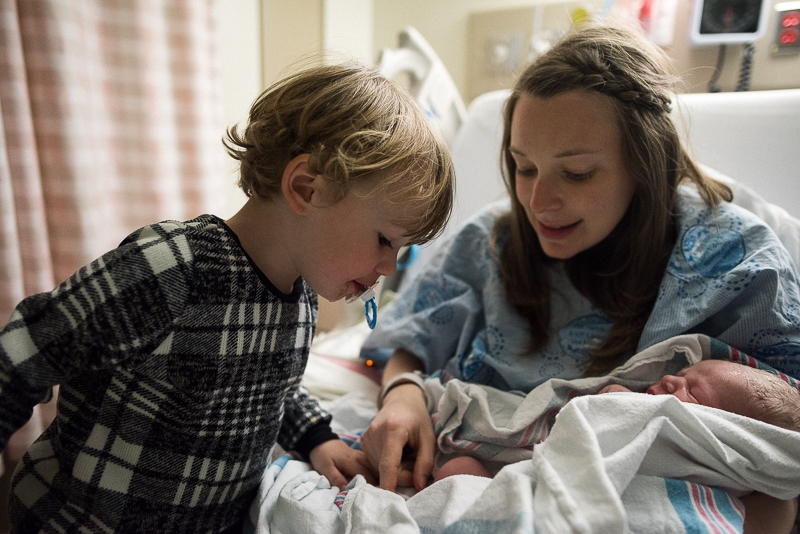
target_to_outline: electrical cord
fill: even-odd
[[[752,67],[753,56],[755,49],[755,43],[749,43],[745,45],[738,83],[736,90],[737,92],[748,91],[749,89]]]
[[[719,49],[716,68],[714,73],[709,81],[708,86],[708,92],[713,93],[720,92],[721,88],[717,84],[719,80],[725,60],[726,50],[726,44],[720,44]]]

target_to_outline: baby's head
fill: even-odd
[[[703,360],[672,375],[665,376],[646,390],[650,394],[672,394],[682,401],[716,408],[748,417],[791,430],[800,431],[800,392],[774,374],[734,362],[722,360]]]
[[[334,195],[327,198],[333,203],[344,197],[353,185],[369,181],[367,197],[379,196],[390,202],[422,208],[405,211],[408,215],[394,223],[405,229],[412,242],[420,243],[433,239],[443,228],[451,212],[454,183],[454,171],[449,151],[435,126],[425,115],[409,95],[374,69],[353,63],[310,68],[284,78],[265,90],[252,105],[247,126],[241,132],[235,127],[228,130],[225,142],[228,153],[240,162],[240,186],[248,197],[255,195],[268,200],[280,194],[283,172],[289,162],[299,155],[309,154],[309,169],[328,180]]]

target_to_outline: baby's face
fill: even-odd
[[[750,401],[754,397],[748,381],[748,373],[752,370],[745,366],[733,362],[718,360],[704,360],[681,371],[674,375],[667,375],[650,387],[646,392],[655,395],[672,394],[682,401],[716,408],[752,418],[754,407]]]

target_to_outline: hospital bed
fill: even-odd
[[[526,424],[516,428],[507,420],[495,420],[493,428],[485,429],[486,414],[472,421],[465,406],[478,406],[482,395],[459,383],[446,390],[429,379],[425,392],[435,401],[444,437],[439,442],[471,452],[487,449],[482,439],[465,439],[467,433],[493,436],[489,449],[506,465],[493,480],[464,476],[448,478],[417,493],[406,489],[394,494],[370,486],[357,476],[345,492],[338,491],[296,457],[281,454],[265,475],[261,493],[254,504],[248,529],[254,532],[533,532],[533,523],[544,532],[620,532],[655,531],[739,532],[741,514],[736,499],[746,486],[787,499],[800,493],[800,436],[750,420],[744,427],[735,415],[728,419],[665,399],[647,398],[645,407],[633,409],[617,396],[590,396],[565,404],[574,394],[595,391],[609,379],[603,377],[568,385],[552,385],[526,397],[502,394],[489,400],[504,413],[531,412]],[[732,94],[685,94],[678,97],[673,114],[684,139],[707,172],[731,184],[737,202],[768,221],[800,266],[800,186],[795,153],[800,145],[800,89]],[[457,170],[457,198],[448,233],[483,205],[505,195],[500,166],[502,110],[509,91],[495,91],[479,96],[465,109],[445,68],[417,32],[405,31],[397,51],[383,51],[381,69],[393,75],[410,68],[421,104],[446,132]],[[375,364],[359,359],[359,348],[370,331],[364,320],[320,334],[315,338],[303,383],[334,415],[334,430],[353,443],[375,413],[381,373]],[[611,374],[641,384],[654,381],[668,366],[692,362],[727,349],[702,336],[692,335],[659,344]],[[392,298],[383,294],[378,319]],[[566,404],[558,417],[559,424],[554,426],[554,413]],[[440,80],[426,85],[426,73]],[[436,246],[421,251],[422,258]],[[430,94],[435,85],[442,93]]]

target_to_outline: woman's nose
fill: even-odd
[[[556,210],[561,207],[561,201],[559,191],[559,187],[557,181],[541,175],[537,178],[533,187],[530,202],[531,209],[534,213],[538,213]]]

